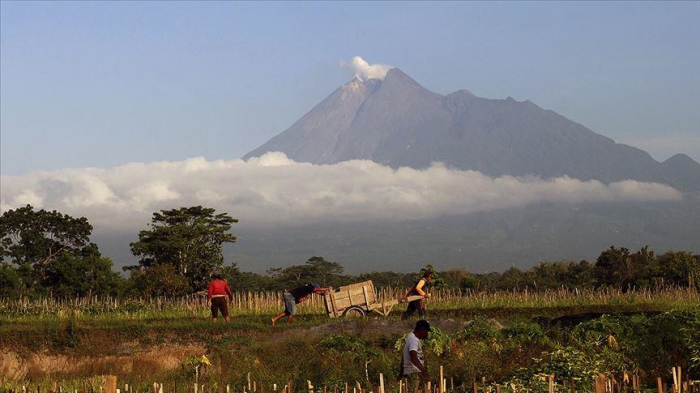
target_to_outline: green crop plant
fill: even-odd
[[[198,383],[200,375],[201,370],[207,366],[211,366],[211,361],[204,355],[200,356],[191,356],[186,359],[182,362],[182,367],[186,369],[191,369],[195,377],[195,383]]]

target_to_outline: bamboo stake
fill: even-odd
[[[444,393],[445,389],[444,376],[443,370],[443,366],[441,364],[440,369],[440,388],[439,392],[442,393]]]
[[[676,367],[672,367],[671,371],[672,373],[673,380],[672,393],[677,393],[676,391],[678,384],[678,380],[676,372]]]
[[[664,393],[663,390],[663,386],[662,379],[659,377],[657,377],[657,392],[660,393]]]
[[[606,391],[606,378],[604,374],[600,374],[596,377],[595,384],[595,392],[598,393],[605,393]]]
[[[116,393],[117,389],[117,377],[113,375],[107,375],[105,378],[105,389],[106,393]]]
[[[379,392],[381,393],[385,393],[384,388],[384,378],[382,373],[380,373],[379,377],[380,385]]]
[[[548,379],[549,387],[549,393],[554,393],[554,375],[552,374],[550,374]]]

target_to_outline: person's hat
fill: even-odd
[[[217,278],[221,279],[222,278],[222,274],[220,272],[216,271],[212,273],[212,278]]]
[[[424,329],[428,331],[431,331],[430,323],[428,321],[424,320],[418,320],[416,323],[414,331],[415,330],[419,330]]]

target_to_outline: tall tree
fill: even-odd
[[[651,269],[651,276],[657,285],[661,285],[691,287],[697,286],[700,279],[700,257],[696,256],[689,252],[679,251],[681,252],[669,251],[657,257]]]
[[[654,253],[645,246],[635,253],[631,254],[628,248],[622,247],[618,249],[612,246],[607,250],[603,251],[597,259],[595,266],[595,278],[599,286],[616,286],[626,291],[637,286],[645,286],[649,284],[647,277],[649,268],[654,260]]]
[[[23,286],[36,292],[39,286],[43,285],[51,273],[49,267],[54,261],[67,255],[78,254],[86,247],[90,246],[89,237],[93,228],[85,217],[74,218],[56,211],[47,211],[43,209],[37,211],[30,205],[21,208],[9,210],[0,217],[0,259],[9,261],[17,265]]]
[[[25,207],[7,211],[0,218],[0,255],[4,260],[7,256],[14,263],[18,265],[44,266],[63,253],[79,251],[89,244],[89,237],[92,230],[92,226],[85,217],[74,218],[55,211],[50,211],[43,210],[35,211],[31,204]]]
[[[57,296],[70,296],[92,294],[116,294],[121,283],[118,274],[112,271],[112,261],[101,256],[97,246],[88,240],[93,228],[85,217],[75,218],[56,211],[36,210],[30,205],[5,212],[0,219],[0,258],[8,260],[19,267],[13,272],[5,266],[5,276],[14,280],[12,285],[25,294],[43,295],[51,293]]]
[[[226,243],[232,243],[236,241],[236,237],[229,232],[233,224],[239,222],[225,213],[215,214],[215,209],[198,206],[169,210],[162,210],[153,214],[150,230],[143,230],[139,232],[139,241],[130,244],[132,253],[140,259],[139,264],[135,266],[130,266],[124,269],[146,268],[163,265],[172,265],[175,273],[186,277],[192,290],[201,290],[205,288],[213,270],[222,268],[224,264],[222,245]]]

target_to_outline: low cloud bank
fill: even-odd
[[[366,61],[360,56],[355,56],[349,61],[342,61],[339,65],[343,68],[350,69],[354,72],[354,76],[359,78],[364,81],[371,79],[378,79],[383,80],[390,69],[394,68],[393,66],[381,64],[371,64]]]
[[[407,168],[393,169],[367,160],[355,160],[332,165],[317,165],[294,162],[278,151],[247,160],[226,160],[208,161],[203,158],[195,158],[176,162],[134,163],[108,169],[88,168],[36,172],[21,176],[3,176],[0,194],[0,210],[4,211],[30,204],[37,208],[54,209],[73,216],[85,216],[99,230],[143,230],[155,211],[197,205],[216,208],[218,212],[226,212],[246,225],[270,224],[289,225],[327,221],[346,221],[428,219],[446,215],[461,214],[547,202],[579,203],[584,202],[667,201],[682,199],[682,193],[663,184],[623,181],[606,185],[597,181],[582,181],[566,177],[552,179],[505,177],[492,178],[475,171],[452,170],[438,164],[422,170]]]

